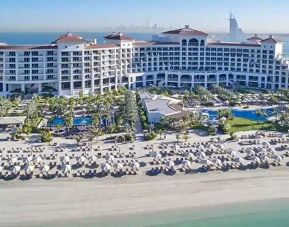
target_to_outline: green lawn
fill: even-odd
[[[235,118],[231,120],[228,120],[228,122],[231,126],[230,132],[234,132],[233,133],[242,131],[261,130],[269,130],[267,131],[277,130],[276,126],[274,124],[266,122],[262,123],[259,123],[256,121],[249,120],[241,118]]]

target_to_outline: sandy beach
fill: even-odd
[[[27,182],[22,182],[19,180],[11,182],[1,182],[0,187],[0,226],[36,226],[63,225],[60,223],[71,223],[76,224],[82,220],[87,219],[95,219],[100,218],[104,220],[116,215],[128,215],[146,212],[163,211],[182,208],[193,208],[222,205],[226,204],[250,201],[289,198],[288,187],[289,189],[289,177],[287,168],[280,167],[273,170],[252,170],[244,172],[238,171],[233,171],[226,173],[217,172],[201,174],[181,175],[169,177],[165,176],[149,177],[126,177],[119,179],[108,178],[91,180],[69,179],[57,179],[52,181],[38,180],[34,180]]]

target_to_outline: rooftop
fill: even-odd
[[[110,35],[108,35],[103,38],[107,39],[114,40],[129,41],[132,41],[133,39],[127,36],[122,33],[113,33]]]
[[[25,116],[20,116],[16,117],[0,117],[0,125],[13,125],[24,124],[24,122],[26,118]]]
[[[84,43],[85,41],[82,37],[74,35],[71,33],[69,32],[59,37],[54,41],[52,42],[55,43],[72,43],[79,42]]]
[[[174,104],[180,103],[181,101],[177,99],[170,98],[165,96],[161,96],[148,93],[145,92],[140,94],[141,99],[145,101],[144,102],[146,106],[147,111],[150,113],[158,113],[162,115],[168,115],[175,114],[180,112],[181,111],[176,108],[175,109],[175,105],[171,105],[171,103]]]
[[[163,34],[169,34],[186,35],[192,35],[203,36],[207,36],[208,34],[201,31],[200,31],[190,28],[187,24],[184,28],[163,32]]]

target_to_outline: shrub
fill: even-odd
[[[210,125],[210,127],[209,125],[207,130],[209,135],[214,136],[212,135],[216,135],[217,130],[216,129],[214,126]]]
[[[50,131],[46,130],[42,130],[40,134],[40,140],[43,142],[51,142],[52,140],[52,133]]]
[[[154,131],[151,132],[146,134],[145,136],[145,140],[147,141],[156,139],[157,135]]]

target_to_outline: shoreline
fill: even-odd
[[[243,172],[239,171],[232,171],[227,173],[217,172],[206,174],[181,175],[169,177],[165,176],[161,176],[149,178],[141,176],[137,177],[125,177],[117,180],[109,178],[97,180],[60,179],[52,181],[38,180],[25,182],[17,181],[0,183],[0,199],[1,203],[0,210],[0,225],[9,226],[38,226],[45,223],[48,225],[63,223],[76,223],[85,220],[96,220],[96,225],[98,219],[103,221],[108,220],[115,216],[119,217],[132,216],[146,213],[165,212],[181,209],[199,209],[248,202],[282,199],[288,199],[289,195],[287,191],[289,187],[289,175],[285,168],[279,168],[272,170],[255,170]]]

